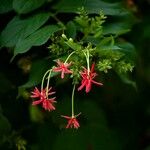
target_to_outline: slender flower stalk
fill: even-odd
[[[37,98],[39,99],[34,101],[33,100],[32,105],[35,105],[42,104],[42,107],[46,110],[50,111],[55,110],[54,103],[56,103],[55,99],[56,97],[50,98],[48,97],[54,94],[56,93],[51,91],[52,89],[52,87],[49,87],[50,78],[52,69],[51,69],[47,71],[46,72],[43,77],[42,79],[41,90],[42,91],[37,90],[39,89],[35,87],[34,91],[32,92],[31,93],[31,97],[33,98]],[[47,85],[45,89],[43,88],[45,79],[46,79],[47,76]]]
[[[46,77],[48,73],[51,74],[51,70],[47,70],[42,79],[41,88],[41,92],[44,88],[44,82]],[[49,78],[50,78],[50,77],[49,76]]]
[[[74,98],[75,88],[75,84],[74,84],[72,92],[72,116],[74,116]]]
[[[74,50],[73,52],[69,54],[69,55],[65,61],[64,63],[68,63],[67,62],[71,56],[76,52]]]
[[[72,114],[70,118],[70,116],[66,116],[62,115],[60,116],[68,120],[68,122],[66,126],[66,128],[74,128],[78,129],[80,126],[80,125],[77,119],[76,118],[82,113],[77,114],[79,115],[74,115],[74,98],[75,88],[75,84],[74,84],[72,92],[72,101],[71,99],[72,106],[71,104],[72,108]]]

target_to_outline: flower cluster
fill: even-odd
[[[46,110],[51,111],[55,110],[56,97],[52,97],[55,93],[50,85],[51,73],[60,73],[60,79],[64,79],[66,75],[70,75],[72,79],[73,86],[71,102],[71,115],[62,115],[63,118],[67,119],[68,123],[67,122],[66,128],[74,128],[79,129],[80,125],[77,119],[77,117],[81,114],[75,115],[74,110],[74,95],[77,86],[77,91],[85,90],[87,94],[92,90],[93,85],[102,86],[103,84],[95,79],[98,75],[95,70],[97,69],[106,73],[111,69],[117,70],[121,73],[129,71],[132,71],[133,67],[130,63],[127,63],[124,59],[124,54],[120,51],[120,47],[116,45],[114,41],[116,39],[111,35],[105,37],[103,33],[103,26],[102,26],[105,21],[106,17],[101,11],[99,16],[92,17],[88,16],[88,12],[87,14],[83,7],[80,11],[79,16],[75,17],[74,21],[79,27],[76,34],[82,35],[80,40],[69,38],[64,34],[61,36],[57,36],[53,35],[52,43],[49,47],[51,49],[50,54],[51,52],[56,59],[56,65],[51,68],[52,69],[47,70],[43,77],[40,90],[36,88],[34,90],[31,94],[31,98],[36,98],[36,100],[32,102],[32,105],[41,105]],[[69,54],[65,61],[63,61],[64,55],[65,57],[67,52]],[[102,40],[99,42],[100,38]],[[45,83],[46,87],[44,88]],[[63,58],[61,59],[57,57]]]
[[[42,104],[42,107],[46,110],[50,111],[55,110],[54,103],[56,103],[55,98],[56,97],[50,98],[47,97],[51,95],[52,95],[56,92],[53,92],[51,91],[52,87],[49,88],[47,92],[46,89],[42,89],[40,92],[35,86],[34,92],[33,90],[31,97],[34,98],[40,98],[37,100],[32,102],[32,105],[35,105]]]
[[[72,52],[67,58],[64,62],[59,59],[55,62],[57,63],[56,66],[52,67],[52,69],[48,70],[43,77],[41,86],[41,90],[39,90],[36,86],[33,92],[31,92],[31,96],[32,98],[36,98],[38,100],[33,101],[32,104],[33,105],[37,105],[41,104],[44,109],[50,111],[56,110],[55,109],[56,97],[52,97],[55,93],[49,85],[51,74],[51,72],[58,72],[61,74],[61,78],[63,79],[65,78],[65,74],[69,74],[73,75],[74,71],[70,68],[73,66],[73,62],[70,61],[68,64],[68,59],[76,52]],[[94,70],[95,66],[95,63],[92,64],[90,68],[89,61],[89,51],[85,52],[87,53],[83,52],[83,53],[85,56],[87,63],[87,67],[81,67],[84,69],[78,72],[81,80],[81,85],[78,86],[78,91],[83,90],[81,89],[85,88],[85,92],[88,93],[90,92],[92,88],[92,84],[99,85],[97,86],[102,86],[103,84],[99,82],[95,81],[95,76],[96,78],[97,74]],[[67,122],[66,128],[74,128],[78,129],[80,126],[79,121],[78,123],[77,117],[81,114],[79,113],[78,115],[74,115],[74,99],[75,85],[76,87],[75,83],[73,88],[72,95],[72,113],[71,117],[62,115],[63,118],[67,119],[68,123]],[[43,88],[44,82],[47,78],[47,84],[46,88]]]

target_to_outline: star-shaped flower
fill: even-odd
[[[92,85],[92,83],[97,85],[101,85],[99,86],[104,85],[102,83],[94,81],[93,79],[97,76],[97,73],[95,72],[94,71],[95,64],[93,63],[91,68],[88,73],[88,69],[84,68],[85,69],[81,72],[80,73],[80,74],[82,78],[81,85],[78,89],[78,91],[83,89],[85,86],[85,89],[86,93],[90,92]]]
[[[62,117],[68,120],[68,125],[67,123],[66,128],[74,128],[78,129],[80,126],[80,125],[77,119],[75,118],[77,117],[82,113],[77,114],[79,115],[68,117],[70,116],[63,116],[62,114]]]
[[[55,98],[55,97],[49,99],[48,96],[52,95],[56,92],[51,92],[52,87],[51,86],[48,90],[48,93],[46,93],[46,89],[44,89],[40,92],[35,86],[35,88],[33,92],[30,93],[32,93],[31,97],[34,98],[39,98],[39,100],[34,101],[33,100],[32,105],[35,105],[42,104],[42,107],[46,110],[50,111],[55,110],[55,108],[53,104],[56,103]]]
[[[70,63],[64,63],[59,60],[57,60],[57,67],[54,67],[53,70],[55,72],[61,72],[61,78],[63,79],[64,78],[64,74],[72,74],[72,71],[68,69],[71,65],[71,61]]]

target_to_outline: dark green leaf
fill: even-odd
[[[130,27],[132,27],[126,22],[116,22],[112,23],[108,23],[110,24],[104,26],[104,29],[103,34],[113,34],[118,36],[119,35],[126,33],[130,31]]]
[[[12,1],[14,0],[0,0],[0,14],[8,12],[12,10]]]
[[[76,35],[76,28],[75,24],[71,21],[67,23],[66,27],[67,29],[66,30],[66,34],[68,38],[73,38],[74,39]]]
[[[29,50],[32,46],[39,46],[45,43],[53,33],[61,29],[58,26],[54,25],[48,25],[50,26],[46,26],[38,30],[34,33],[22,40],[18,42],[14,50],[14,56],[15,56],[20,53],[24,53]]]
[[[126,58],[134,63],[136,58],[136,53],[134,45],[131,44],[131,43],[123,41],[123,42],[116,43],[118,44],[116,45],[120,47],[120,51],[126,54]]]
[[[50,16],[50,14],[48,13],[40,13],[25,19],[20,19],[19,17],[15,17],[8,23],[6,27],[2,32],[0,36],[0,41],[1,46],[12,47],[14,47],[18,41],[20,41],[28,36],[34,32],[39,28],[47,21]]]
[[[58,12],[71,12],[75,13],[78,12],[78,8],[84,7],[87,12],[90,13],[94,13],[99,14],[101,9],[102,11],[103,9],[104,14],[107,15],[115,15],[119,16],[122,15],[126,15],[128,12],[124,9],[122,7],[120,4],[121,3],[113,3],[113,4],[101,1],[102,0],[79,0],[81,1],[77,0],[63,0],[59,2],[55,7],[55,10],[56,8]]]
[[[44,4],[46,0],[14,0],[13,3],[13,7],[18,13],[23,14],[30,12],[38,8]]]

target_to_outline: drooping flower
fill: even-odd
[[[54,67],[53,70],[55,72],[61,72],[61,78],[63,79],[64,78],[64,74],[71,74],[72,72],[72,71],[68,69],[71,65],[71,61],[70,63],[64,63],[59,60],[57,60],[57,67]]]
[[[47,92],[46,93],[46,89],[44,89],[41,91],[37,90],[39,89],[35,87],[34,91],[32,92],[30,93],[32,93],[31,97],[34,98],[39,98],[39,99],[32,102],[32,105],[35,105],[42,104],[42,107],[46,110],[50,111],[55,110],[55,108],[53,104],[56,103],[55,98],[56,97],[50,98],[47,97],[51,95],[52,95],[56,92],[51,92],[52,87],[49,88]]]
[[[88,73],[88,69],[84,68],[85,69],[81,72],[80,73],[80,74],[82,78],[81,85],[78,89],[78,91],[83,89],[85,86],[85,89],[86,93],[90,92],[92,85],[92,83],[98,85],[102,86],[103,84],[99,82],[97,82],[93,80],[97,75],[96,71],[95,73],[94,70],[95,64],[93,63],[90,70],[89,71]]]
[[[81,114],[82,113],[78,114],[79,115],[68,117],[70,116],[63,116],[62,114],[62,117],[68,120],[68,122],[66,126],[66,128],[75,128],[77,129],[81,126],[80,125],[77,119],[75,118]]]

